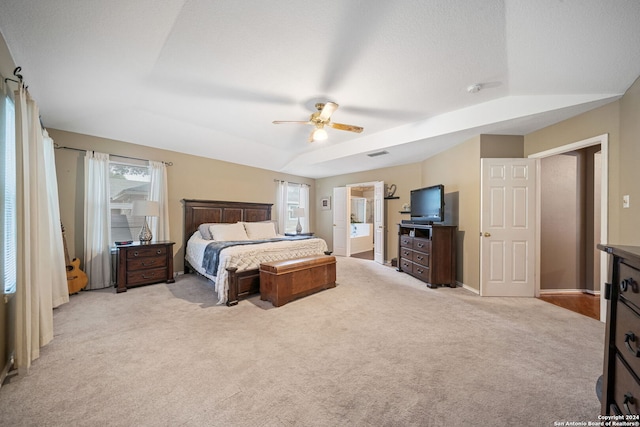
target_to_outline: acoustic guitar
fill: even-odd
[[[63,238],[67,280],[68,284],[68,289],[69,295],[77,293],[81,290],[84,289],[88,282],[88,276],[79,268],[80,264],[80,260],[77,257],[70,261],[66,240],[65,231],[64,227],[61,222]]]

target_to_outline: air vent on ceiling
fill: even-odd
[[[389,154],[388,151],[383,150],[383,151],[376,152],[367,154],[367,156],[371,157],[375,157],[383,155]]]

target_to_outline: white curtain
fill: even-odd
[[[288,216],[288,206],[287,202],[288,194],[288,182],[284,181],[277,181],[276,200],[276,218],[278,225],[278,231],[280,234],[284,234],[286,230],[286,224]]]
[[[168,241],[170,238],[169,220],[167,167],[163,162],[149,161],[150,171],[150,186],[149,201],[158,201],[159,207],[159,217],[150,217],[150,227],[154,240],[159,241]]]
[[[16,173],[17,195],[16,202],[18,226],[15,348],[16,358],[15,362],[20,373],[28,373],[32,361],[39,357],[39,349],[53,339],[53,307],[68,301],[65,269],[59,217],[59,211],[51,212],[57,205],[57,191],[52,191],[52,186],[57,187],[55,171],[46,147],[51,144],[50,139],[45,143],[40,123],[38,106],[22,86],[15,94],[16,132]]]
[[[302,227],[303,232],[310,232],[309,223],[309,217],[310,213],[309,208],[309,186],[304,184],[300,184],[299,189],[299,207],[304,208],[304,217],[300,218],[300,222]]]
[[[88,283],[86,289],[99,289],[111,286],[110,222],[110,210],[109,203],[110,199],[109,178],[109,154],[87,151],[85,158],[85,192],[84,221],[84,235],[85,239],[84,262],[85,272],[88,277]]]
[[[52,262],[52,302],[54,308],[69,301],[69,297],[65,265],[66,264],[61,226],[57,179],[55,164],[54,143],[53,139],[49,137],[48,132],[44,129],[43,134],[44,170],[46,182],[48,199],[49,227],[51,231],[50,248],[50,255]]]

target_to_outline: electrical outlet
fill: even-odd
[[[623,198],[623,208],[629,208],[630,206],[630,196],[628,195],[624,195]]]

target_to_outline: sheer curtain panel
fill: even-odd
[[[150,217],[150,227],[154,240],[161,241],[170,239],[168,204],[167,173],[167,167],[163,162],[149,161],[150,177],[150,186],[149,201],[158,201],[159,207],[159,217]]]
[[[57,187],[55,171],[48,163],[44,140],[39,118],[38,106],[22,86],[15,94],[16,132],[16,173],[17,195],[16,200],[17,220],[17,276],[16,299],[16,362],[19,372],[28,373],[32,361],[39,357],[39,349],[53,339],[53,307],[68,301],[68,295],[60,292],[61,283],[67,284],[64,265],[63,251],[59,219],[54,225],[55,218],[59,218],[59,212],[51,214],[50,209],[58,202],[50,200],[58,195],[51,193],[49,180]],[[53,172],[53,176],[46,175]]]
[[[84,262],[85,272],[88,277],[88,283],[86,289],[99,289],[111,286],[110,222],[110,209],[109,202],[110,198],[109,179],[109,154],[87,151],[85,158],[85,182],[84,233],[85,241]]]

